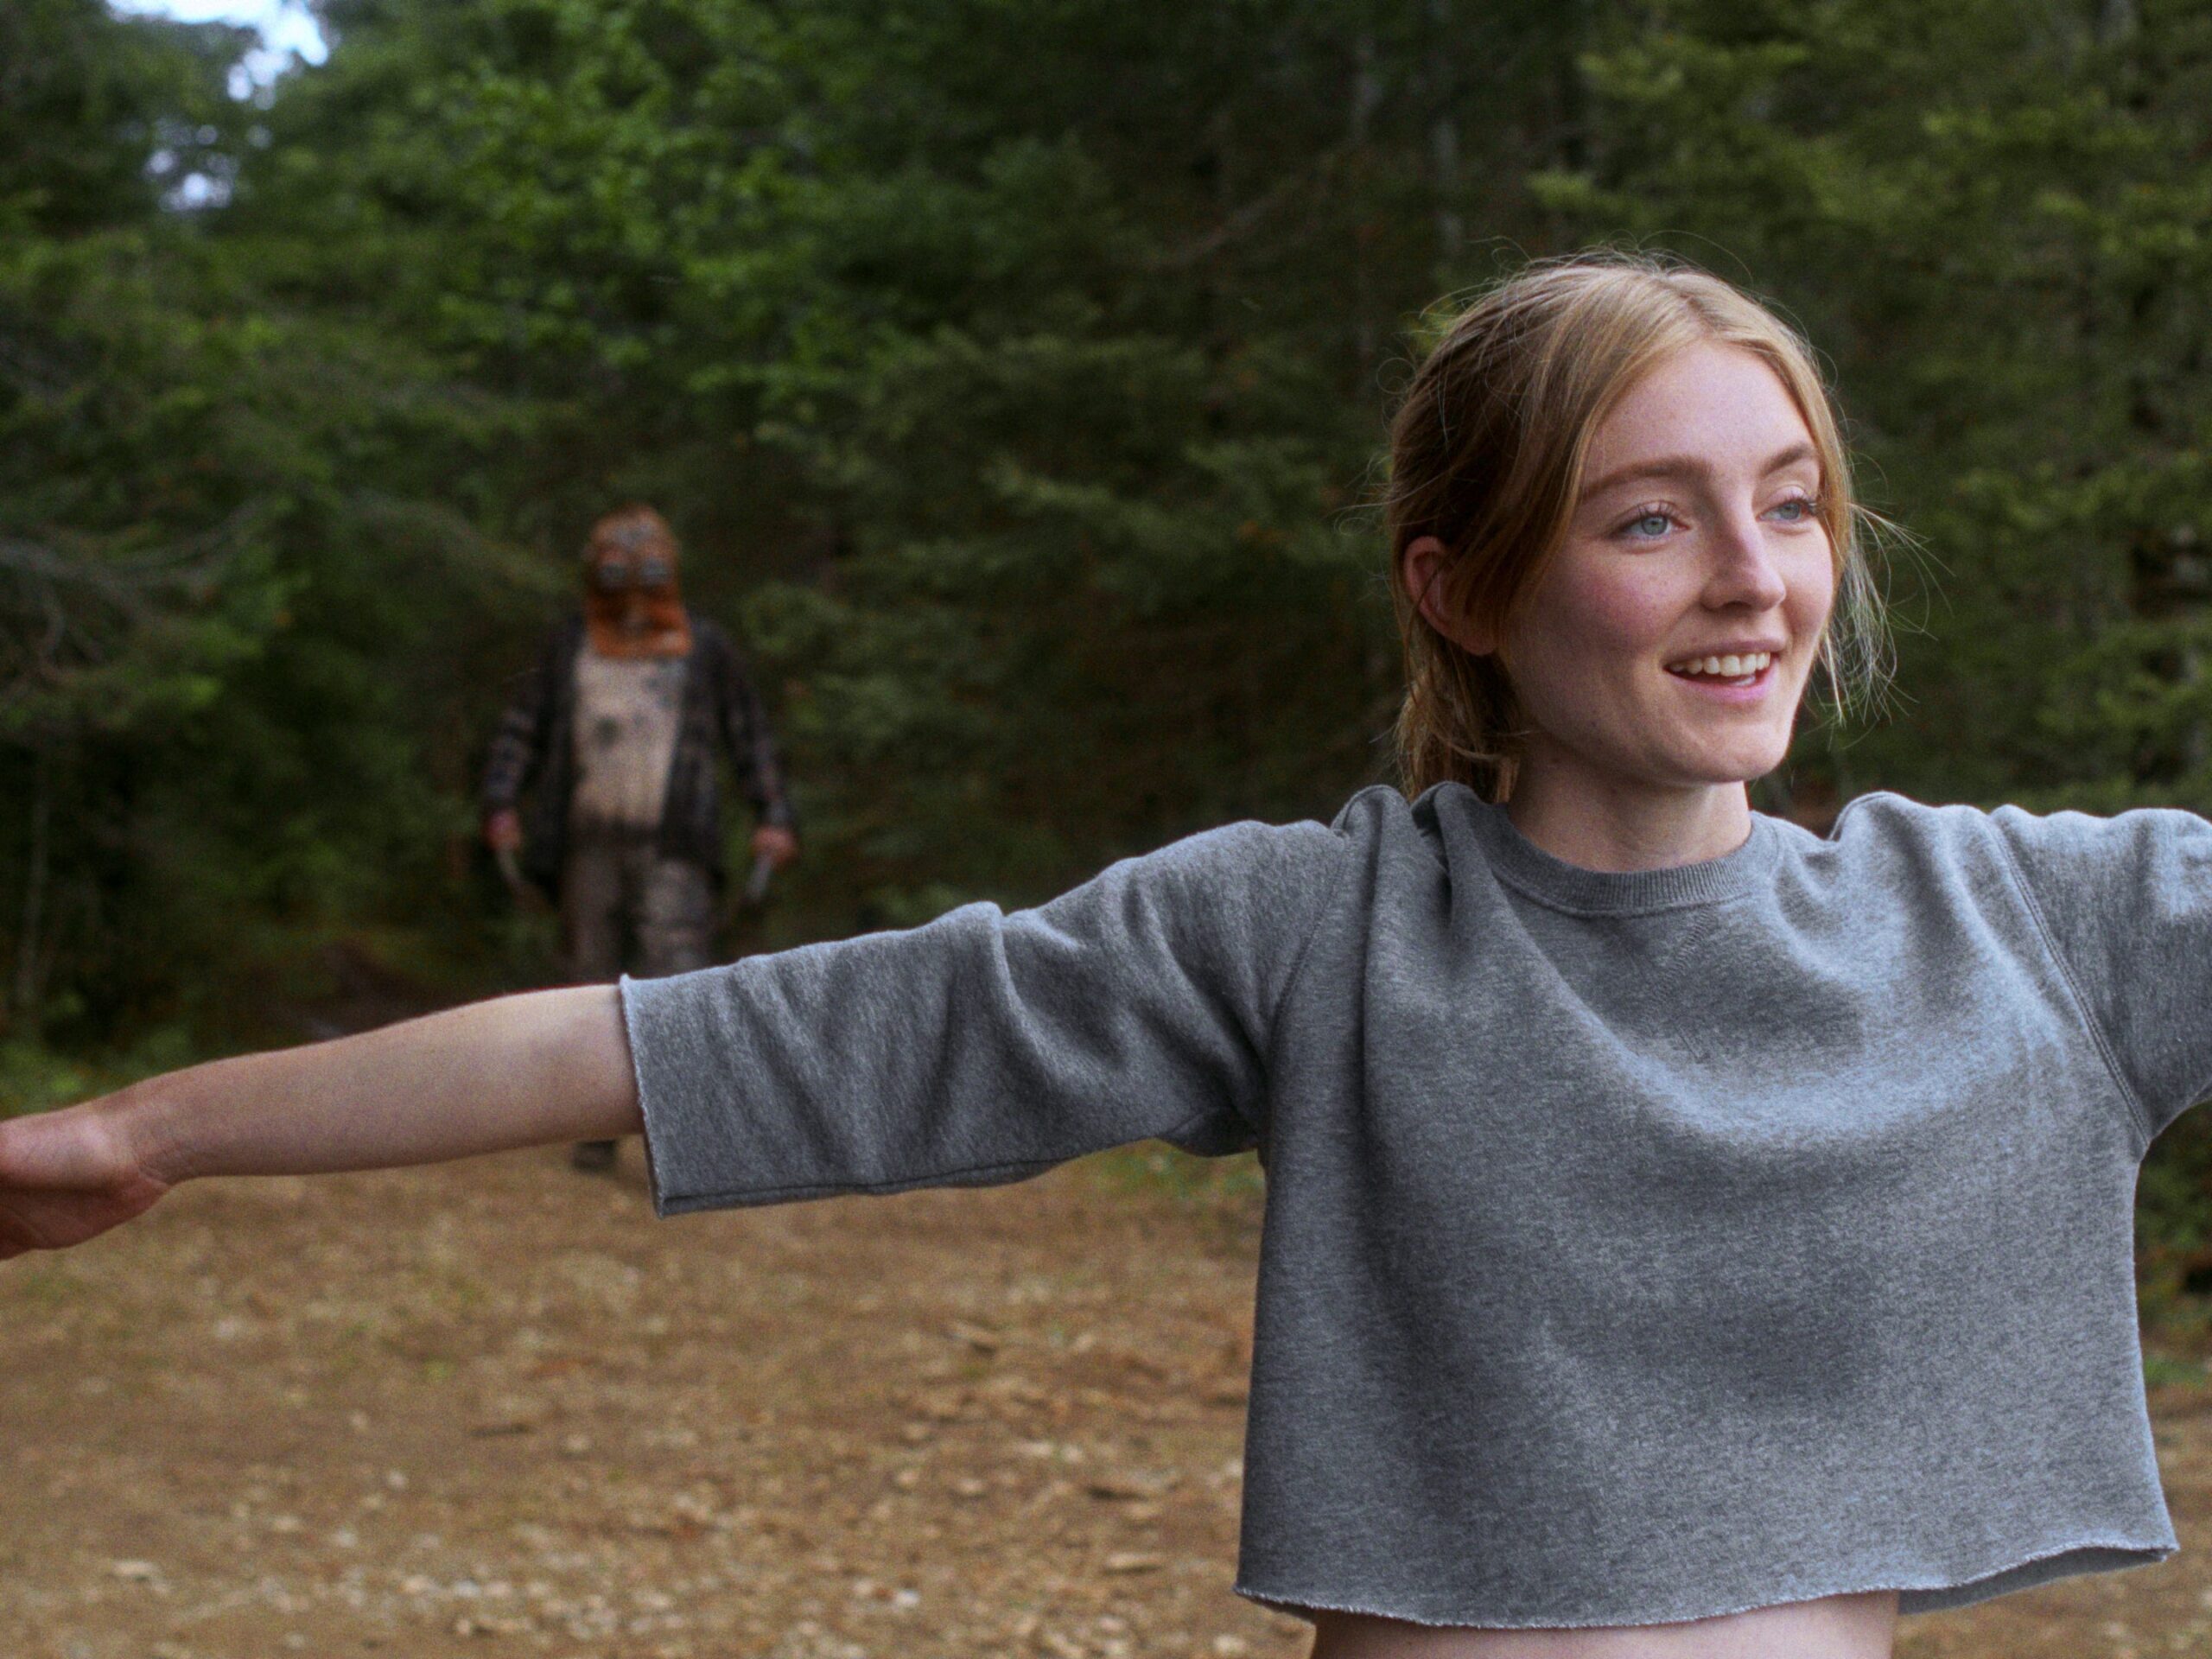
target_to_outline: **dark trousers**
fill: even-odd
[[[651,833],[577,836],[568,850],[561,888],[563,950],[566,970],[572,983],[605,982],[626,971],[642,977],[663,976],[711,965],[714,914],[711,882],[705,869],[693,862],[659,856]]]
[[[600,832],[573,834],[566,856],[561,888],[561,932],[565,970],[571,983],[601,983],[627,971],[640,977],[658,977],[710,966],[715,916],[712,884],[706,870],[696,863],[659,856],[652,832]],[[613,1154],[613,1141],[585,1143],[601,1160]]]

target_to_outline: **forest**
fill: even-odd
[[[688,598],[742,639],[787,753],[805,855],[733,950],[918,922],[972,897],[1032,903],[1122,855],[1234,817],[1329,817],[1351,789],[1386,778],[1400,667],[1374,504],[1390,400],[1455,299],[1532,257],[1599,245],[1669,251],[1749,286],[1804,327],[1840,393],[1870,504],[1896,524],[1883,565],[1897,631],[1895,694],[1862,719],[1807,716],[1790,760],[1754,800],[1815,827],[1870,788],[1985,805],[2212,808],[2212,480],[2204,440],[2212,410],[2212,11],[2179,0],[321,0],[328,60],[242,87],[243,30],[114,15],[97,0],[10,0],[0,28],[0,1108],[25,1109],[206,1053],[315,1035],[348,995],[423,1007],[547,981],[549,924],[516,908],[480,845],[475,789],[493,729],[551,616],[572,604],[585,530],[613,504],[651,501],[683,537]],[[2145,1184],[2145,1297],[2176,1316],[2212,1278],[2212,1136],[2189,1119],[2154,1154]]]

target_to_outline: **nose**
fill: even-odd
[[[1741,606],[1758,612],[1779,607],[1789,593],[1761,523],[1748,507],[1728,516],[1718,527],[1712,550],[1713,565],[1704,595],[1707,605],[1714,609]]]

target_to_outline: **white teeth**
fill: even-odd
[[[1764,670],[1773,659],[1770,652],[1754,652],[1744,655],[1709,656],[1700,659],[1690,659],[1669,665],[1670,671],[1684,675],[1701,675],[1733,679],[1755,676]]]

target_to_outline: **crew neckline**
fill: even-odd
[[[1535,845],[1515,825],[1504,808],[1484,801],[1470,789],[1465,791],[1475,830],[1499,877],[1529,896],[1560,909],[1588,912],[1619,913],[1710,903],[1733,897],[1763,880],[1772,868],[1779,846],[1774,819],[1753,810],[1749,835],[1736,849],[1713,858],[1662,868],[1621,872],[1597,871],[1562,860]]]

